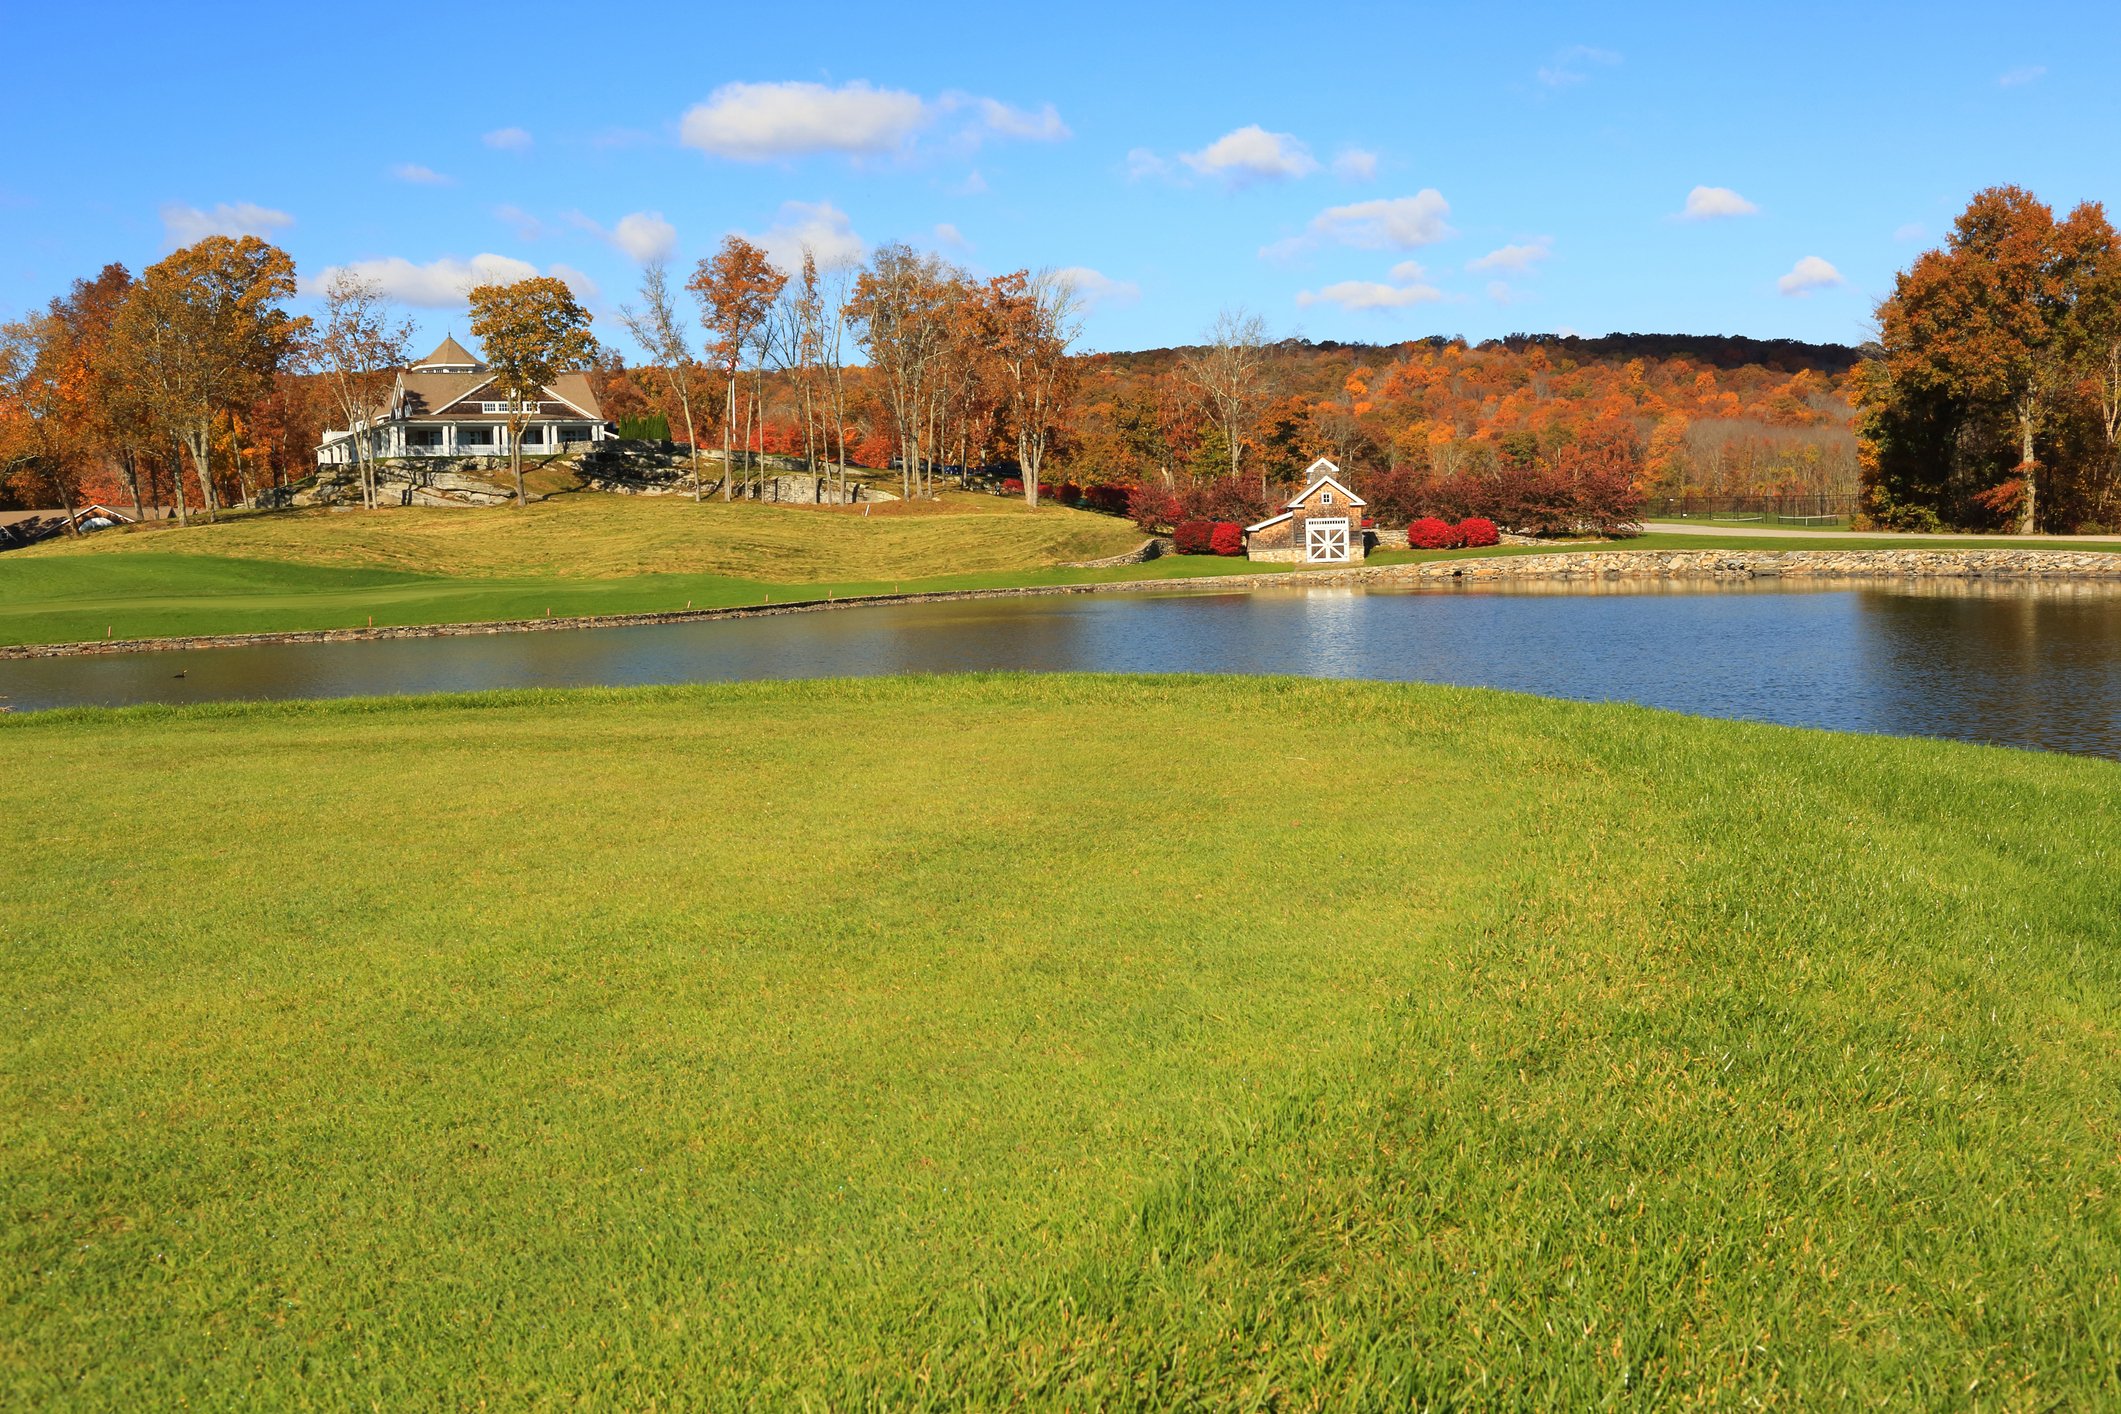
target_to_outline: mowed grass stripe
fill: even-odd
[[[14,1398],[46,1407],[320,1406],[1101,1408],[1911,1404],[1920,1407],[2091,1407],[2118,1397],[2113,764],[1928,742],[1846,737],[1455,689],[1268,679],[995,676],[69,712],[0,718],[11,848],[0,886],[7,1011],[0,1122],[11,1215],[0,1353]]]

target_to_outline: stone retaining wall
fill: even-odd
[[[1152,536],[1134,550],[1123,554],[1085,562],[1065,562],[1059,568],[1099,568],[1118,567],[1142,563],[1159,558],[1172,552],[1173,542],[1169,537]]]
[[[411,626],[0,646],[0,660],[272,644],[325,643],[684,623],[878,605],[1106,593],[1241,591],[1331,585],[1438,585],[1512,581],[1739,580],[1770,578],[1820,582],[1893,578],[1938,581],[2085,581],[2121,585],[2121,553],[2003,549],[1744,552],[1698,551],[1610,551],[1481,558],[1271,574],[1236,574],[1201,578],[863,596],[656,613]]]

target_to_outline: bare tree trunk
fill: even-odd
[[[2024,484],[2017,534],[2026,535],[2034,534],[2035,516],[2035,477],[2034,416],[2030,411],[2020,410],[2021,454],[2020,474]]]
[[[182,483],[183,473],[182,444],[173,434],[172,442],[173,454],[171,466],[173,490],[180,525],[189,527],[189,513]]]
[[[136,453],[131,448],[124,448],[120,450],[119,458],[131,496],[136,523],[143,523],[145,519],[139,486],[139,472]]]
[[[724,427],[722,481],[722,498],[725,503],[731,500],[732,453],[731,436],[735,404],[735,373],[732,367],[729,377],[723,417]]]

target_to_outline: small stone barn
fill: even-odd
[[[1361,514],[1366,503],[1338,480],[1339,468],[1322,457],[1307,468],[1305,488],[1279,514],[1244,529],[1247,559],[1323,566],[1359,564],[1367,555]]]

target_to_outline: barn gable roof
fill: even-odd
[[[1325,458],[1319,458],[1306,469],[1306,483],[1302,491],[1293,499],[1285,504],[1286,509],[1293,510],[1298,508],[1304,500],[1323,483],[1330,485],[1341,492],[1347,498],[1348,504],[1354,507],[1362,507],[1368,504],[1337,478],[1339,468]]]

